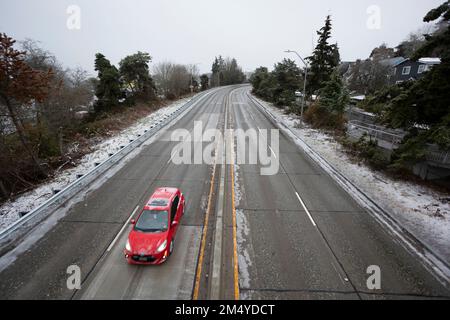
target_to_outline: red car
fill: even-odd
[[[184,214],[185,206],[185,198],[179,189],[173,188],[158,188],[151,197],[140,213],[136,221],[132,220],[133,228],[129,234],[124,253],[129,264],[160,264],[166,261],[173,251],[175,237],[180,220]]]

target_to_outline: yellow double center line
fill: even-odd
[[[234,173],[234,165],[235,164],[231,163],[230,168],[231,178],[232,200],[232,216],[233,238],[233,257],[234,279],[234,296],[235,300],[239,300],[239,289],[238,266],[237,243],[237,230],[236,217],[235,200],[235,196]],[[234,148],[233,150],[232,152],[234,152]]]
[[[236,219],[235,196],[235,190],[234,167],[234,137],[232,136],[230,140],[231,145],[230,148],[230,155],[231,159],[230,164],[231,188],[232,192],[231,198],[232,204],[232,227],[233,249],[233,268],[234,290],[234,299],[239,301],[239,278],[237,246],[237,226]],[[230,103],[230,98],[233,90],[228,97],[228,107],[232,106]],[[231,119],[232,113],[230,110],[229,114]]]
[[[210,183],[210,188],[207,208],[205,216],[204,225],[200,249],[193,294],[193,299],[198,301],[199,294],[201,277],[206,245],[206,240],[208,229],[209,218],[212,205],[212,195],[214,190],[214,186],[218,153],[216,152],[215,162],[213,167],[213,171]],[[237,229],[236,218],[234,181],[234,161],[230,161],[230,166],[231,184],[232,194],[231,198],[232,202],[232,220],[233,230],[232,234],[233,242],[233,271],[234,293],[234,299],[239,301],[239,288],[237,244]],[[233,158],[234,150],[233,141],[231,140],[230,154]],[[231,91],[227,98],[227,102],[226,107],[230,105],[230,99]],[[227,165],[225,163],[221,165]]]
[[[200,284],[204,255],[206,244],[206,235],[207,237],[209,219],[212,203],[212,196],[214,189],[214,185],[216,170],[217,160],[218,154],[216,153],[212,176],[210,182],[210,189],[208,199],[208,203],[204,221],[204,225],[201,243],[200,249],[200,253],[197,266],[196,276],[193,295],[193,299],[196,300],[198,299]]]

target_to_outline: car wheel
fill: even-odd
[[[169,248],[169,255],[171,255],[173,251],[174,244],[174,240],[173,239],[170,243]]]

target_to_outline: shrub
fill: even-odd
[[[334,130],[340,132],[345,132],[345,124],[346,120],[343,114],[329,112],[326,107],[321,106],[319,102],[314,102],[311,106],[307,108],[306,112],[304,113],[304,117],[305,121],[311,124],[315,128],[325,129],[329,129]]]
[[[387,168],[389,166],[390,162],[388,158],[377,145],[377,141],[372,139],[365,134],[359,140],[355,141],[351,141],[346,138],[341,141],[344,146],[347,147],[352,155],[363,159],[372,167],[378,170]]]

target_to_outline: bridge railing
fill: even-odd
[[[426,160],[439,164],[450,165],[450,151],[442,150],[441,150],[435,145],[428,145],[426,156]]]
[[[362,122],[358,120],[352,120],[347,125],[349,134],[354,136],[357,135],[359,136],[365,133],[378,141],[380,146],[386,147],[392,150],[398,148],[406,133],[399,130],[390,130],[382,126]],[[446,150],[441,150],[437,145],[427,144],[427,151],[425,156],[426,160],[438,164],[450,166],[450,151]]]
[[[392,148],[393,149],[398,147],[403,139],[406,133],[396,130],[390,130],[382,126],[375,125],[362,122],[358,120],[351,120],[347,125],[350,135],[355,132],[360,133],[365,133],[369,136],[379,141],[380,140],[391,144]]]

